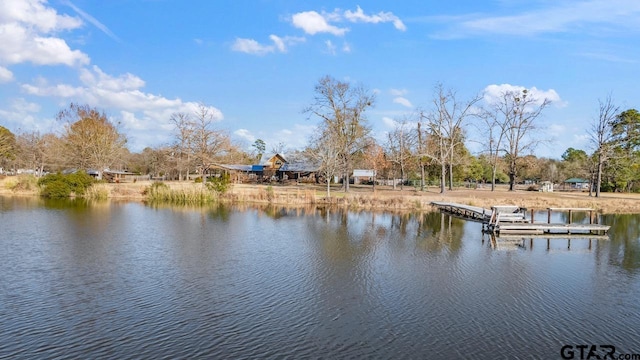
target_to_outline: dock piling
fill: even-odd
[[[543,234],[558,235],[562,234],[579,236],[596,235],[606,236],[609,226],[599,224],[598,217],[594,220],[593,216],[594,210],[589,208],[547,208],[547,223],[535,223],[535,209],[531,209],[529,220],[526,216],[527,209],[511,205],[492,206],[491,210],[479,207],[460,204],[440,202],[432,202],[431,205],[437,207],[441,212],[468,220],[482,222],[482,232],[490,232],[497,235],[506,234],[539,235]],[[567,223],[552,223],[551,214],[555,211],[564,211],[569,213]],[[573,219],[573,213],[578,211],[589,212],[589,224],[580,223],[574,224]]]

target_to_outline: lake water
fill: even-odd
[[[308,209],[214,207],[208,208],[149,207],[138,203],[111,203],[88,205],[81,202],[51,202],[38,199],[0,197],[0,359],[192,358],[381,358],[385,359],[560,358],[563,345],[613,345],[619,353],[640,353],[640,215],[603,216],[602,222],[611,225],[611,240],[559,239],[538,239],[507,243],[483,237],[480,225],[435,213],[405,215]]]

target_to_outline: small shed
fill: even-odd
[[[353,173],[354,184],[358,184],[363,182],[364,181],[368,182],[372,182],[375,176],[375,170],[359,169],[355,169],[354,168]]]
[[[147,180],[148,176],[141,177],[134,173],[126,171],[103,170],[102,175],[102,179],[112,183],[129,182],[133,182],[138,180],[138,178],[143,178]]]
[[[575,190],[580,191],[589,189],[590,183],[588,180],[580,178],[571,178],[566,180],[565,180],[563,184],[563,189],[566,190]]]
[[[554,188],[554,184],[552,182],[548,181],[543,181],[540,183],[539,190],[541,192],[553,192]]]

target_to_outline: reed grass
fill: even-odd
[[[147,188],[146,192],[147,200],[152,203],[190,204],[207,204],[219,201],[218,193],[200,185],[189,187],[184,187],[176,189],[173,189],[163,183],[155,183]]]
[[[241,191],[225,193],[221,198],[221,201],[229,202],[248,203],[259,203],[285,205],[308,205],[318,203],[318,197],[315,190],[305,189],[295,189],[295,191],[284,191],[280,188],[275,188],[271,186],[263,187],[256,186],[255,188],[247,189],[242,189]]]
[[[38,185],[38,179],[33,175],[19,175],[5,181],[5,187],[9,189],[13,192],[39,193],[40,189]]]
[[[326,188],[322,186],[284,186],[274,185],[270,187],[262,185],[233,184],[225,194],[208,191],[200,184],[181,182],[168,182],[158,186],[149,181],[135,183],[105,184],[100,186],[109,187],[108,198],[146,201],[159,203],[197,205],[217,202],[237,205],[247,204],[289,206],[314,206],[343,208],[379,211],[379,210],[400,212],[407,211],[431,211],[435,209],[429,204],[433,201],[440,201],[465,204],[488,208],[495,205],[516,205],[531,209],[543,210],[549,207],[581,207],[592,208],[601,213],[640,213],[640,194],[630,194],[604,193],[601,198],[588,197],[586,193],[570,193],[566,192],[544,193],[521,191],[509,192],[502,188],[494,192],[486,190],[454,189],[443,194],[433,191],[397,191],[390,188],[380,187],[374,192],[356,188],[352,192],[346,193],[336,188],[331,193],[331,197],[326,197]],[[10,176],[0,180],[0,194],[33,196],[39,193],[38,187],[29,191],[10,189],[32,188],[24,185],[16,186],[19,177]],[[97,198],[104,197],[104,190],[88,190],[98,192]]]
[[[111,188],[108,184],[102,183],[95,183],[86,190],[83,196],[89,200],[98,200],[100,201],[109,199],[111,196]]]

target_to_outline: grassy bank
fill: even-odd
[[[269,185],[235,184],[225,194],[216,194],[207,190],[200,184],[189,182],[168,182],[152,191],[154,183],[147,181],[134,183],[112,184],[94,184],[87,192],[87,197],[98,199],[116,199],[178,203],[191,203],[200,204],[214,202],[271,204],[288,206],[311,205],[332,205],[354,209],[404,211],[431,210],[430,202],[435,201],[445,201],[489,208],[494,205],[515,205],[528,208],[543,209],[550,207],[579,207],[592,208],[603,213],[640,213],[640,195],[604,193],[600,198],[589,197],[588,193],[568,192],[542,193],[521,190],[510,193],[503,186],[492,192],[487,189],[475,189],[459,188],[441,195],[435,187],[423,192],[408,187],[403,191],[389,187],[378,186],[375,192],[368,186],[353,186],[348,194],[337,188],[332,189],[331,198],[326,198],[326,191],[323,185],[306,184],[298,185]],[[32,187],[27,190],[15,187],[15,178],[9,177],[0,181],[0,193],[6,194],[37,195],[39,190]]]
[[[354,209],[399,211],[432,210],[430,203],[434,201],[445,201],[489,208],[495,205],[515,205],[528,208],[543,209],[550,207],[575,207],[592,208],[603,213],[640,213],[640,196],[636,194],[619,194],[605,193],[599,198],[589,197],[588,193],[568,192],[542,193],[522,190],[510,192],[503,186],[493,192],[488,189],[475,189],[459,188],[441,195],[436,188],[430,188],[423,192],[408,187],[402,190],[379,186],[374,193],[370,186],[354,186],[349,193],[345,193],[337,187],[332,190],[330,199],[326,197],[326,188],[322,185],[307,184],[282,186],[273,185],[234,184],[227,193],[219,196],[218,201],[236,203],[253,203],[295,206],[304,205],[332,205]],[[145,190],[151,183],[144,182],[133,184],[108,184],[111,188],[111,198],[124,198],[146,200]],[[174,191],[188,194],[202,188],[201,184],[182,182],[166,182],[167,186]]]

